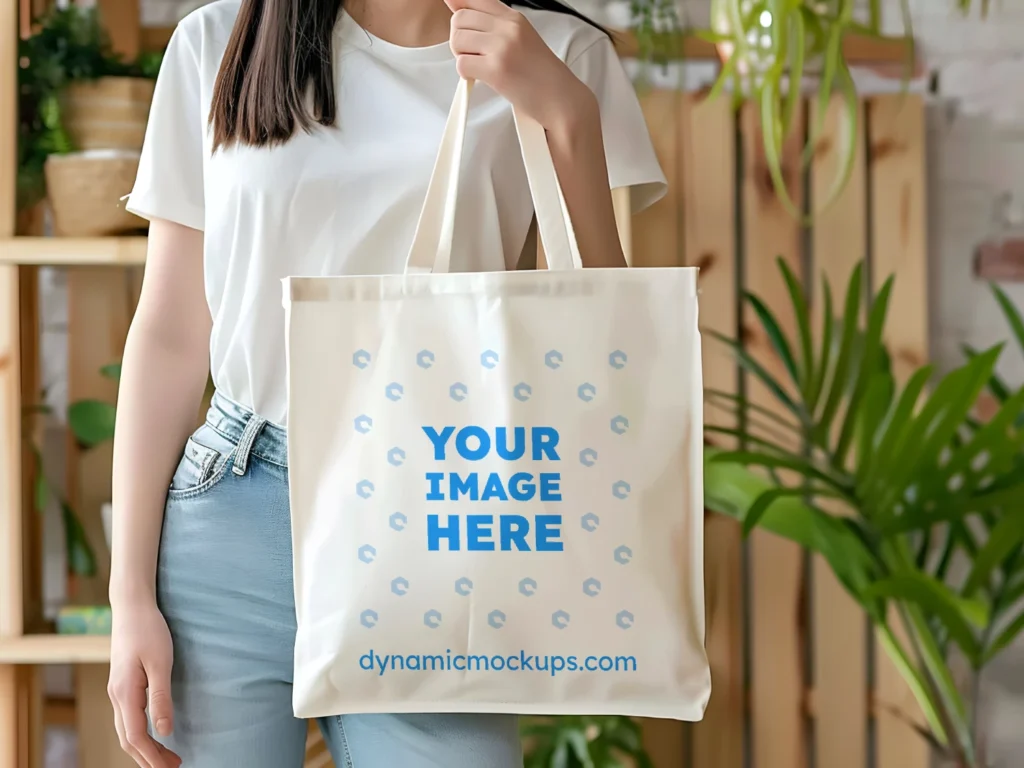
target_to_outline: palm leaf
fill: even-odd
[[[848,374],[851,363],[851,351],[856,340],[860,310],[863,275],[863,265],[859,263],[854,270],[847,291],[842,325],[841,342],[832,379],[823,410],[815,429],[817,438],[824,444],[828,443],[833,421],[848,386]]]
[[[750,303],[758,317],[771,345],[789,373],[794,384],[799,390],[801,386],[801,376],[788,342],[779,325],[774,315],[761,300],[754,295],[747,293],[746,300]]]

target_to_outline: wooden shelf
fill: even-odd
[[[903,68],[913,50],[910,40],[904,37],[874,37],[857,34],[848,34],[843,37],[843,56],[851,66],[876,66],[897,65]],[[656,50],[674,60],[719,60],[715,44],[694,35],[655,34],[654,42]],[[638,57],[641,51],[635,33],[629,30],[611,30],[620,57]]]
[[[0,240],[0,264],[56,265],[141,265],[145,260],[147,239],[143,236],[128,237],[65,238],[59,237],[17,237]]]
[[[45,634],[0,639],[0,664],[15,664],[108,663],[110,658],[110,636],[82,635],[69,635]]]

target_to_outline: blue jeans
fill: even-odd
[[[286,438],[284,430],[268,423],[245,408],[216,395],[205,423],[189,440],[169,490],[160,549],[157,583],[159,605],[169,625],[174,645],[172,681],[175,720],[174,733],[163,743],[180,755],[186,768],[300,768],[303,762],[307,725],[293,716],[291,700],[293,655],[296,626],[293,591]],[[515,716],[479,715],[420,715],[349,715],[318,720],[337,768],[519,768],[523,764]]]

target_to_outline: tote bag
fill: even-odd
[[[704,650],[701,363],[695,269],[580,269],[581,261],[542,126],[520,114],[515,120],[549,270],[494,273],[448,273],[470,85],[463,81],[457,89],[404,275],[290,278],[285,283],[288,346],[290,487],[297,621],[293,701],[297,717],[363,713],[468,712],[543,714],[620,714],[700,720],[710,693],[710,674]]]

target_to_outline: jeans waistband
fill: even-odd
[[[215,392],[207,413],[206,424],[236,445],[234,454],[232,471],[238,475],[244,475],[248,466],[249,459],[253,456],[282,467],[287,467],[287,435],[285,429],[268,421],[254,413],[251,409]]]

